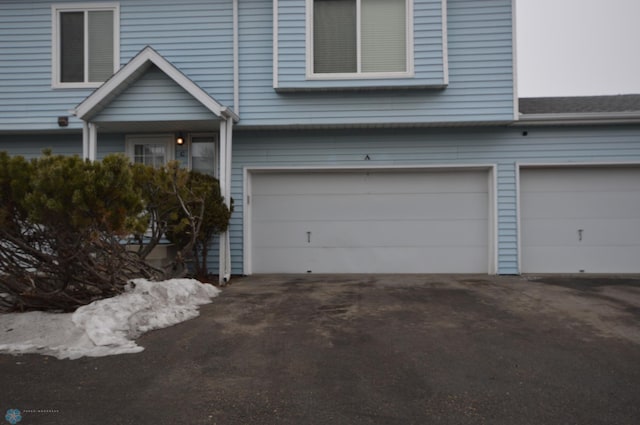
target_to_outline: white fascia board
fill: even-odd
[[[101,105],[112,93],[116,93],[123,87],[132,83],[149,64],[153,64],[215,115],[222,118],[224,113],[238,121],[237,115],[216,101],[197,85],[151,47],[147,46],[109,79],[75,108],[74,115],[83,119]]]

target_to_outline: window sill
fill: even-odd
[[[278,92],[315,91],[376,90],[417,89],[442,89],[447,87],[447,83],[441,78],[422,79],[408,78],[392,78],[333,78],[329,79],[323,78],[309,79],[302,81],[281,82],[273,88]]]
[[[95,83],[56,83],[52,84],[52,89],[95,89],[100,87],[100,86],[105,83],[101,82]]]
[[[338,80],[361,80],[384,79],[391,79],[414,78],[414,72],[378,72],[376,73],[308,73],[306,77],[307,80],[329,81]]]

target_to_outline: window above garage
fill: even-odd
[[[273,87],[279,91],[411,88],[442,88],[448,85],[448,74],[446,16],[446,0],[305,0],[274,0],[274,37],[273,62],[274,70]]]
[[[308,26],[308,38],[313,41],[307,47],[308,53],[308,78],[348,78],[387,77],[411,77],[412,54],[411,11],[411,0],[308,0],[314,5],[306,10],[313,15],[307,18]]]

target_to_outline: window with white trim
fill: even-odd
[[[56,5],[52,6],[53,14],[53,87],[96,87],[108,79],[117,69],[119,61],[119,7],[117,3],[79,3]]]
[[[173,135],[146,135],[142,136],[126,136],[126,151],[128,156],[133,163],[139,163],[150,166],[159,167],[166,165],[170,161],[174,159],[174,139]]]
[[[309,0],[312,4],[312,16],[310,20],[312,41],[311,70],[312,76],[365,76],[369,74],[394,75],[409,73],[410,43],[409,34],[410,16],[410,0]]]
[[[217,177],[218,144],[217,135],[213,134],[194,134],[190,136],[190,149],[191,153],[190,158],[190,168],[191,170]]]

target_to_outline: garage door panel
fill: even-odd
[[[457,247],[440,247],[428,249],[418,248],[405,248],[400,256],[395,248],[375,247],[366,250],[343,247],[328,251],[321,248],[303,248],[293,252],[287,249],[270,249],[254,261],[254,268],[262,273],[305,273],[309,271],[317,273],[388,273],[392,272],[413,273],[423,273],[427,270],[435,270],[439,273],[476,273],[487,268],[487,256],[476,256],[476,247],[463,248]],[[396,270],[389,270],[390,261],[395,265]],[[475,259],[472,261],[460,261],[461,257]],[[362,264],[367,264],[366,270],[362,270]]]
[[[598,191],[592,192],[567,192],[539,193],[528,193],[522,204],[522,218],[541,218],[545,217],[552,218],[562,217],[573,218],[587,218],[598,217],[625,218],[634,216],[634,209],[637,205],[640,192],[634,197],[634,192],[613,191],[605,192]],[[616,208],[602,208],[604,205],[616,205]],[[548,207],[553,204],[553,208]]]
[[[608,167],[579,167],[551,169],[522,169],[521,174],[521,192],[540,192],[544,193],[557,192],[607,192],[611,191],[630,192],[639,192],[640,189],[637,184],[638,176],[638,168],[634,166],[625,167],[619,166],[614,168]],[[535,179],[527,178],[535,175]]]
[[[523,258],[545,258],[545,269],[531,272],[546,273],[635,273],[637,272],[621,271],[628,269],[630,263],[638,261],[638,257],[633,251],[624,246],[616,247],[607,246],[589,247],[583,250],[579,251],[573,246],[556,246],[550,247],[523,248]],[[567,269],[568,264],[574,265],[572,269]]]
[[[640,167],[588,167],[553,169],[521,169],[521,220],[522,272],[573,273],[582,271],[594,273],[640,273]]]
[[[326,209],[330,207],[334,217],[346,220],[373,219],[391,217],[404,220],[419,219],[436,219],[440,218],[457,219],[479,218],[486,219],[488,214],[488,205],[486,193],[464,193],[459,195],[449,194],[424,194],[420,195],[398,194],[377,195],[363,194],[339,195],[291,195],[253,196],[254,208],[261,210],[261,216],[270,217],[276,217],[281,220],[295,220],[301,217],[312,220],[319,220],[326,216]]]
[[[350,221],[344,222],[322,221],[294,222],[271,222],[267,225],[257,225],[254,234],[254,247],[259,248],[264,248],[269,246],[298,248],[310,246],[333,247],[358,247],[377,246],[396,247],[411,246],[416,247],[425,246],[464,246],[473,240],[485,245],[487,241],[486,221],[480,220],[455,222],[447,221],[406,221],[388,220],[386,221]]]
[[[468,171],[408,172],[395,170],[390,172],[302,172],[256,173],[251,180],[252,235],[251,248],[252,268],[255,273],[302,272],[354,273],[371,272],[443,272],[488,272],[489,220],[488,175],[486,171]]]
[[[522,232],[527,235],[527,244],[551,246],[571,242],[570,246],[591,245],[618,245],[635,246],[640,240],[640,219],[530,219],[525,221],[522,226]]]
[[[253,192],[268,196],[277,195],[325,194],[406,193],[430,193],[487,192],[487,175],[486,171],[424,172],[388,172],[292,172],[277,174],[267,173],[263,174],[257,173],[252,188]]]

